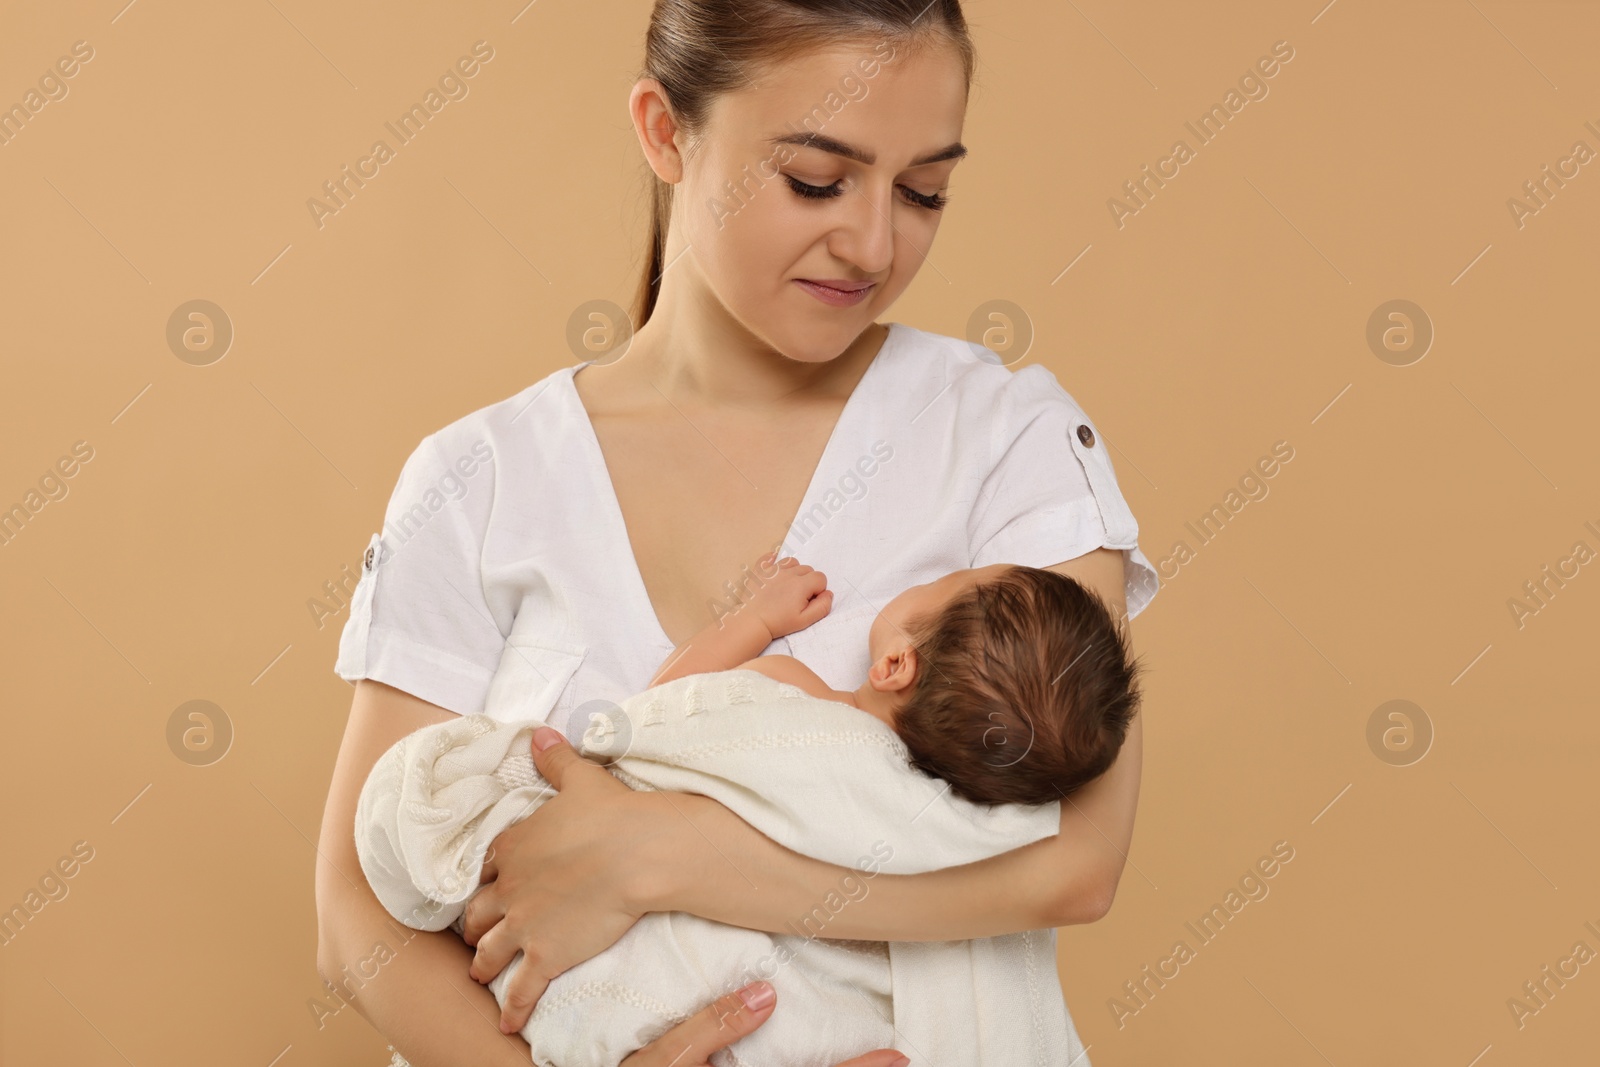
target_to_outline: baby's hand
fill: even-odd
[[[757,574],[765,583],[755,591],[743,610],[753,610],[767,628],[773,639],[804,629],[827,615],[831,609],[833,594],[826,586],[826,576],[790,556],[776,561],[777,572],[771,578],[765,577],[773,568],[775,551],[760,559]]]

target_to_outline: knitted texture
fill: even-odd
[[[851,705],[817,698],[750,669],[689,675],[638,694],[593,719],[575,745],[633,789],[697,792],[716,799],[779,845],[852,870],[781,934],[747,930],[680,913],[647,913],[606,951],[552,979],[523,1031],[536,1063],[575,1067],[611,1067],[714,999],[763,977],[777,988],[780,1007],[762,1027],[710,1058],[714,1067],[830,1067],[874,1048],[893,1047],[919,1063],[1089,1067],[1057,980],[1054,931],[1046,929],[971,941],[923,942],[844,941],[824,936],[833,917],[871,892],[877,873],[915,873],[974,862],[1057,834],[1060,806],[974,805],[909,765],[904,744],[885,723]],[[399,741],[376,762],[358,802],[355,843],[370,885],[391,915],[418,930],[457,929],[492,839],[554,794],[531,760],[532,722],[502,722],[485,713],[431,725]],[[488,986],[503,1004],[505,984],[523,961],[520,953]]]

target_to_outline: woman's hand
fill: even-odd
[[[469,973],[479,983],[490,983],[521,950],[525,958],[506,986],[501,1015],[501,1032],[516,1033],[524,1026],[551,979],[613,945],[646,912],[654,852],[681,821],[664,795],[632,791],[599,765],[586,760],[552,728],[535,731],[533,754],[540,773],[559,791],[532,814],[504,831],[492,841],[480,881],[488,883],[470,900],[465,911],[463,940],[477,949]],[[541,752],[537,744],[553,739],[554,745]],[[546,817],[554,809],[560,817]]]
[[[766,982],[756,982],[736,992],[720,998],[622,1061],[621,1067],[709,1067],[710,1054],[727,1046],[758,1028],[770,1018],[776,1002],[776,991]],[[910,1060],[893,1049],[880,1049],[850,1060],[836,1067],[906,1067]]]

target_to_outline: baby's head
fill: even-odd
[[[955,793],[975,802],[1041,804],[1059,800],[1103,773],[1113,763],[1141,699],[1136,680],[1144,668],[1132,659],[1124,633],[1100,599],[1071,578],[1043,569],[1001,564],[956,572],[901,593],[884,608],[869,631],[873,664],[867,686],[894,698],[888,721],[909,748],[912,766],[948,782]]]

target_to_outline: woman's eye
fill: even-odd
[[[826,186],[817,186],[802,182],[791,176],[785,175],[786,180],[796,194],[805,199],[829,199],[839,196],[843,192],[839,182]],[[900,186],[911,204],[935,211],[942,210],[948,201],[948,196],[943,194],[923,195],[904,186]]]
[[[835,197],[841,193],[837,182],[828,186],[815,186],[786,175],[786,179],[795,192],[805,199],[825,199]]]

